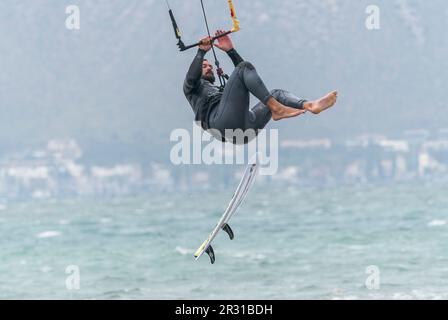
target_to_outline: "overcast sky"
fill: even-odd
[[[165,1],[137,0],[72,1],[60,0],[3,0],[0,5],[0,102],[2,113],[0,120],[0,144],[10,146],[41,144],[51,138],[72,137],[84,143],[122,143],[145,149],[169,143],[169,133],[177,127],[191,129],[193,115],[182,93],[182,82],[195,51],[178,53]],[[309,115],[279,124],[282,136],[308,138],[319,137],[348,138],[364,133],[379,133],[397,135],[408,129],[426,128],[436,133],[439,128],[448,127],[445,101],[448,47],[446,33],[448,21],[448,2],[441,0],[414,0],[374,1],[380,10],[380,30],[368,30],[365,25],[368,15],[365,8],[373,2],[353,0],[301,1],[293,0],[277,2],[266,0],[251,1],[233,0],[243,29],[232,37],[242,57],[254,63],[270,89],[283,88],[310,100],[335,89],[340,90],[340,101],[334,109],[318,117]],[[170,0],[171,4],[186,42],[193,42],[206,33],[198,1]],[[229,28],[231,24],[226,1],[206,1],[211,28]],[[66,28],[66,7],[75,4],[80,8],[80,31]],[[220,58],[228,73],[232,71],[229,59],[221,54]]]

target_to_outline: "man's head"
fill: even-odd
[[[203,60],[202,69],[202,78],[207,81],[211,82],[213,84],[215,81],[215,77],[213,71],[213,65],[209,63],[210,62],[206,59]]]

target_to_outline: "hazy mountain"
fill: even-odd
[[[2,113],[0,120],[0,143],[4,151],[44,143],[50,138],[73,137],[91,154],[101,151],[103,156],[146,157],[167,158],[160,150],[170,147],[169,132],[178,127],[192,128],[192,113],[182,93],[181,85],[194,51],[178,53],[165,1],[161,0],[33,0],[3,0],[0,4],[0,102]],[[234,0],[243,31],[233,36],[236,47],[244,58],[253,62],[270,88],[285,88],[307,98],[315,98],[333,89],[340,90],[340,100],[336,109],[317,117],[307,115],[302,118],[280,123],[282,137],[332,137],[341,139],[365,132],[396,134],[408,129],[423,128],[434,130],[448,125],[444,95],[446,91],[448,44],[446,33],[448,21],[448,3],[444,0],[386,0],[374,2],[381,10],[381,30],[370,31],[365,28],[366,8],[372,1],[347,0],[303,1],[248,1]],[[186,42],[197,41],[205,32],[199,1],[171,0],[171,4]],[[226,0],[205,0],[212,28],[227,28],[231,26]],[[65,7],[77,4],[81,11],[81,28],[78,32],[65,28]],[[229,60],[221,54],[220,59],[229,73],[232,69]]]

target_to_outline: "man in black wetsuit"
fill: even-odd
[[[337,92],[334,91],[317,100],[309,102],[299,98],[284,90],[278,90],[268,91],[262,80],[257,73],[256,69],[250,62],[244,61],[235,49],[229,36],[225,36],[218,39],[218,43],[213,45],[227,53],[236,67],[227,83],[224,90],[220,91],[219,87],[214,85],[215,79],[212,65],[204,58],[206,53],[211,49],[211,41],[208,37],[201,40],[202,44],[199,48],[186,76],[183,91],[195,114],[195,119],[203,129],[208,131],[216,138],[224,141],[226,136],[226,130],[247,130],[252,129],[256,132],[264,128],[271,119],[277,121],[282,119],[296,117],[308,111],[317,114],[333,106],[337,99]],[[250,93],[254,95],[260,102],[249,110]],[[216,36],[221,35],[224,31],[220,30],[216,32]]]

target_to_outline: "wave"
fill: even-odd
[[[175,251],[181,254],[182,255],[193,255],[195,251],[196,250],[192,249],[184,248],[179,246],[175,248]]]
[[[62,235],[62,233],[58,231],[45,231],[36,235],[37,238],[48,238],[60,236]]]
[[[427,224],[430,227],[437,227],[446,225],[448,222],[445,220],[433,220]]]

